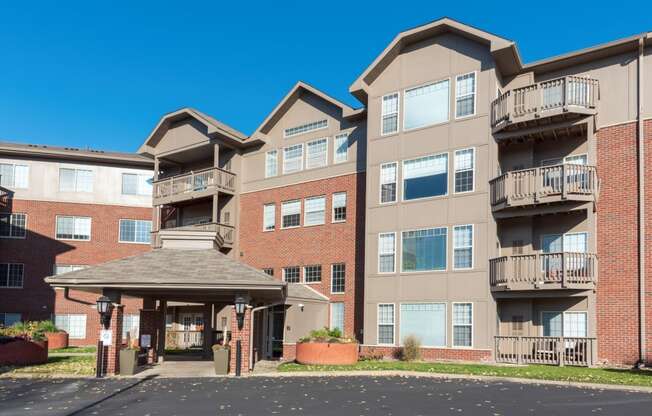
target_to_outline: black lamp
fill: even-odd
[[[101,297],[97,299],[96,303],[98,311],[101,317],[101,321],[105,328],[108,329],[110,324],[111,310],[112,302],[109,298],[105,296],[101,296]]]
[[[246,299],[242,296],[241,295],[237,295],[235,299],[235,308],[238,327],[241,330],[243,326],[244,320],[244,316],[245,310],[247,303]]]

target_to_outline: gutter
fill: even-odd
[[[644,122],[643,118],[644,98],[643,92],[645,34],[638,39],[638,55],[637,60],[638,80],[637,84],[638,88],[637,97],[638,104],[637,117],[638,175],[638,220],[639,224],[638,237],[639,242],[638,246],[639,270],[639,358],[637,366],[641,367],[644,366],[646,357],[646,334],[645,299],[645,188],[644,178],[645,172]]]

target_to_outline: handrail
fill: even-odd
[[[235,191],[235,174],[220,168],[213,167],[211,168],[203,169],[199,171],[187,173],[156,181],[153,185],[153,194],[154,198],[161,198],[193,192],[202,191],[211,188],[217,188],[227,190],[232,192]]]
[[[591,366],[595,364],[594,348],[597,338],[585,337],[516,336],[494,336],[495,348],[494,355],[496,362],[519,364],[539,364],[563,366],[567,365],[576,366]]]
[[[564,252],[546,253],[538,252],[531,254],[505,256],[489,259],[490,285],[494,287],[503,287],[508,288],[521,284],[530,285],[534,288],[541,288],[548,284],[557,284],[563,287],[574,284],[597,284],[597,257],[596,253],[574,252]]]
[[[173,179],[177,179],[181,177],[193,174],[199,174],[207,171],[214,170],[218,170],[226,173],[235,175],[236,174],[224,168],[214,167],[207,167],[209,168],[204,168],[197,170],[191,170],[188,172],[181,173],[170,176],[164,177],[157,180],[152,181],[153,184],[162,182],[168,180]]]

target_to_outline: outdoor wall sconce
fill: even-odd
[[[238,329],[240,330],[242,329],[244,322],[244,318],[245,310],[247,303],[246,298],[240,295],[237,295],[235,299],[235,307]]]
[[[111,310],[112,302],[109,298],[105,296],[101,296],[101,297],[97,299],[96,303],[98,312],[99,312],[101,318],[101,322],[105,328],[105,329],[109,329],[109,327],[111,316]]]
[[[305,305],[301,303],[299,304],[298,305],[298,306],[300,309],[302,313],[304,311],[304,307]]]

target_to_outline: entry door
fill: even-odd
[[[283,335],[285,312],[284,306],[280,305],[270,309],[267,315],[268,319],[267,332],[267,358],[279,358],[282,356],[283,346]]]
[[[192,332],[195,331],[201,331],[203,327],[203,314],[199,313],[180,313],[184,334],[183,332],[183,346],[186,347],[202,346],[203,333],[199,332]]]

